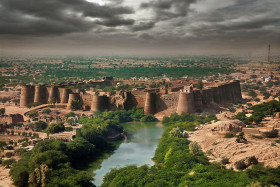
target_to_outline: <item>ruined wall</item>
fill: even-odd
[[[0,118],[0,124],[8,124],[15,123],[24,122],[23,116],[19,114],[12,114],[10,115],[1,115]]]
[[[132,97],[128,99],[135,99],[134,101],[131,101],[131,103],[134,103],[132,104],[138,107],[143,107],[144,109],[146,98],[146,94],[145,90],[137,90],[135,91],[131,91],[131,93],[134,97],[132,98]]]
[[[159,111],[166,110],[167,108],[176,110],[178,102],[179,96],[179,94],[177,93],[171,93],[173,94],[169,94],[157,95],[156,102],[156,106],[157,112]]]
[[[92,95],[86,94],[81,94],[80,97],[81,95],[81,99],[83,103],[83,109],[86,110],[90,110],[92,102]]]

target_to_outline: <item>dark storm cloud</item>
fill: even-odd
[[[155,23],[154,22],[150,22],[144,23],[146,22],[140,22],[139,24],[132,27],[132,30],[135,31],[141,31],[150,29],[154,27],[155,25]]]
[[[105,19],[102,21],[98,21],[94,22],[100,25],[103,25],[109,27],[114,27],[122,25],[133,25],[135,21],[132,19],[123,19],[119,17],[114,16],[116,17],[109,19]]]
[[[189,5],[197,1],[195,0],[158,0],[154,1],[154,0],[147,3],[143,3],[141,4],[141,8],[145,9],[150,8],[152,8],[154,11],[156,15],[156,20],[166,20],[178,17],[182,17],[186,16],[189,10]]]
[[[56,50],[55,45],[59,50],[71,46],[75,49],[86,50],[108,51],[116,53],[121,49],[132,51],[135,45],[139,49],[134,53],[141,53],[141,49],[150,53],[156,50],[160,52],[165,48],[177,53],[188,49],[200,51],[212,49],[220,52],[233,46],[238,50],[249,49],[254,50],[269,43],[280,50],[280,17],[279,10],[280,0],[157,0],[103,0],[104,6],[95,3],[91,3],[85,0],[0,0],[0,44],[9,45],[11,49],[15,47],[36,49],[40,46]]]
[[[109,26],[130,25],[134,23],[134,20],[121,18],[123,14],[131,14],[135,11],[129,7],[115,6],[101,6],[95,3],[91,3],[84,0],[23,0],[0,0],[0,34],[10,34],[43,35],[51,35],[75,32],[83,32],[88,31],[95,27],[99,24]],[[87,19],[88,18],[99,18],[98,21]]]

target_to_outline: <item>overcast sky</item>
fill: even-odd
[[[279,53],[280,45],[280,0],[0,0],[0,54],[61,54],[114,55],[163,55],[184,54],[188,55],[221,54],[249,54],[266,53],[268,44],[272,44],[272,54]]]

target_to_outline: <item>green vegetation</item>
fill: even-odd
[[[82,105],[82,102],[79,100],[72,100],[70,106],[71,109],[73,110],[77,110],[81,109]]]
[[[224,158],[221,160],[221,164],[225,165],[230,163],[228,158]]]
[[[38,117],[39,113],[38,115],[38,111],[34,110],[30,111],[26,114],[26,115],[31,118],[33,118]]]
[[[264,132],[263,135],[264,137],[269,138],[277,138],[278,136],[278,131],[276,130],[271,130],[273,131]]]
[[[48,134],[52,134],[61,132],[65,130],[65,126],[64,126],[63,122],[56,122],[58,123],[53,123],[48,126],[46,130]]]
[[[4,115],[5,113],[5,108],[0,108],[0,115]]]
[[[280,112],[280,102],[275,100],[269,102],[257,105],[252,106],[251,109],[253,110],[253,114],[249,117],[248,116],[247,118],[245,114],[241,112],[236,115],[236,119],[238,119],[246,123],[246,124],[250,124],[254,122],[257,123],[261,122],[265,116],[269,116],[272,115],[277,112]]]
[[[31,104],[27,104],[26,107],[29,108],[35,107],[41,105],[41,103],[37,102],[35,102]]]
[[[74,117],[77,115],[73,112],[70,112],[64,116],[67,117],[65,118]]]
[[[146,115],[139,120],[142,122],[155,122],[157,120],[152,114],[148,114]]]
[[[235,135],[232,133],[226,133],[224,137],[225,138],[233,138]]]
[[[0,76],[0,89],[4,84],[15,85],[19,83],[23,84],[32,83],[48,83],[95,79],[100,79],[104,76],[112,76],[117,79],[119,78],[128,79],[132,77],[138,78],[142,77],[155,78],[165,78],[166,76],[170,78],[176,79],[188,76],[188,79],[201,79],[220,74],[228,75],[239,70],[234,69],[237,64],[242,64],[248,62],[239,58],[225,57],[188,56],[148,58],[124,57],[70,57],[60,58],[53,57],[49,59],[32,57],[33,58],[19,59],[5,59],[5,62],[10,69],[20,63],[20,72],[24,71],[26,75],[21,75],[13,71],[9,72],[9,76]],[[88,89],[91,85],[88,83],[80,85],[81,89]],[[60,62],[58,63],[48,63],[49,60],[52,62]],[[16,80],[11,84],[10,79]]]
[[[50,114],[52,112],[51,109],[47,108],[48,109],[45,109],[41,112],[44,114]]]
[[[27,126],[38,132],[42,131],[46,129],[48,125],[47,123],[40,120],[41,121],[39,121],[32,123],[28,124]]]
[[[133,165],[118,169],[113,169],[104,176],[102,187],[121,186],[164,186],[168,187],[177,186],[183,187],[188,186],[237,186],[244,186],[252,184],[257,181],[262,185],[280,185],[280,167],[276,168],[267,168],[257,165],[257,160],[254,158],[249,158],[247,166],[244,161],[241,161],[236,164],[237,168],[241,170],[246,168],[250,165],[256,165],[246,171],[236,172],[231,169],[226,169],[223,165],[228,164],[229,160],[226,158],[221,161],[222,165],[218,163],[210,164],[207,159],[203,154],[199,146],[196,142],[191,142],[176,133],[177,132],[181,131],[176,124],[184,119],[185,126],[182,130],[192,129],[198,121],[208,122],[212,120],[212,116],[184,116],[174,115],[169,118],[165,118],[166,129],[157,148],[153,160],[157,163],[151,167],[146,166],[146,165],[138,167]]]
[[[18,162],[14,164],[10,171],[10,174],[16,186],[38,186],[42,185],[51,186],[94,186],[91,182],[93,178],[92,174],[83,171],[79,171],[73,167],[76,166],[83,160],[98,158],[100,154],[112,149],[115,146],[106,139],[112,131],[122,133],[123,129],[119,122],[138,121],[144,116],[143,108],[135,108],[127,111],[101,112],[96,112],[96,116],[92,119],[84,117],[80,118],[79,122],[84,125],[77,133],[76,137],[73,141],[66,143],[59,140],[46,140],[38,143],[31,152],[21,153],[22,157]],[[65,130],[64,124],[61,122],[49,125],[47,128],[47,133],[55,133]],[[72,117],[76,115],[73,113],[69,113],[66,117]],[[28,139],[24,139],[19,142],[25,141],[24,144],[28,145]],[[43,122],[35,122],[40,124]]]
[[[9,159],[2,161],[2,165],[6,167],[6,168],[10,168],[12,165],[12,164],[16,163],[15,159]]]

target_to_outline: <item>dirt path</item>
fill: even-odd
[[[5,168],[1,166],[0,167],[0,186],[3,187],[14,187],[14,185],[12,185],[12,181],[10,176],[9,175],[9,169]]]

